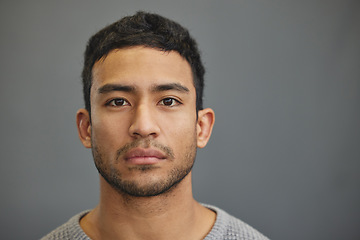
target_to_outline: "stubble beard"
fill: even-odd
[[[136,180],[124,180],[121,172],[116,166],[113,161],[109,160],[108,163],[104,158],[104,154],[99,146],[93,140],[92,145],[92,152],[95,165],[99,173],[112,188],[122,195],[125,195],[133,197],[151,197],[160,195],[168,192],[176,187],[191,171],[194,164],[197,150],[196,145],[196,140],[194,140],[186,149],[182,157],[175,159],[171,149],[167,147],[149,140],[139,140],[126,145],[117,151],[117,159],[114,161],[117,162],[119,156],[122,155],[134,147],[143,146],[152,146],[166,153],[168,157],[167,161],[171,161],[176,163],[175,160],[181,164],[174,164],[174,167],[168,171],[166,177],[150,184],[141,184]],[[129,171],[134,173],[134,175],[139,174],[145,174],[149,173],[153,170],[159,167],[152,165],[142,165],[138,166],[133,166],[128,168]]]

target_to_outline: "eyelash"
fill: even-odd
[[[162,103],[161,105],[170,107],[174,107],[178,105],[179,105],[183,104],[178,100],[174,98],[170,97],[169,97],[162,99],[159,103],[163,102]],[[171,105],[165,105],[164,102],[166,100],[171,100],[173,101]],[[174,104],[176,105],[173,105]]]
[[[119,107],[131,105],[130,104],[126,99],[122,98],[114,98],[116,99],[112,99],[108,101],[107,101],[105,105],[107,106],[114,107]],[[174,107],[183,103],[175,98],[171,97],[166,97],[159,101],[159,105],[160,104],[166,107]],[[163,102],[167,100],[172,100],[172,103],[169,105],[165,105]],[[122,101],[122,104],[120,105],[115,104],[115,101]]]
[[[129,105],[131,104],[125,99],[121,98],[115,98],[117,99],[112,99],[105,103],[107,104],[104,105],[108,106],[113,107],[117,107]],[[122,105],[117,105],[116,106],[115,101],[121,101],[119,100],[123,101],[123,103]],[[126,103],[128,104],[124,105]]]

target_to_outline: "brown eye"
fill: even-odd
[[[121,106],[129,105],[129,103],[124,99],[120,98],[118,99],[114,99],[108,102],[107,105],[110,106],[116,107]]]
[[[174,102],[176,100],[169,98],[163,100],[163,104],[166,106],[171,106]]]
[[[161,100],[160,104],[163,104],[161,105],[172,107],[180,104],[181,103],[177,100],[173,98],[166,98],[162,100]]]

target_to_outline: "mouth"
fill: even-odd
[[[134,148],[126,153],[124,157],[125,161],[129,164],[136,165],[146,165],[155,164],[165,160],[167,158],[165,154],[155,149],[147,148],[146,149],[142,148]]]

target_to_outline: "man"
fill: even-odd
[[[217,239],[267,239],[257,231],[218,208],[200,204],[193,199],[191,185],[191,170],[195,159],[197,147],[204,148],[210,137],[214,122],[214,113],[212,109],[203,109],[202,102],[204,70],[195,41],[191,38],[187,30],[176,23],[158,15],[139,12],[136,15],[124,18],[106,27],[91,38],[86,49],[83,73],[83,90],[85,101],[85,109],[80,109],[77,113],[77,124],[80,139],[85,147],[92,149],[95,164],[100,174],[100,202],[93,210],[80,213],[42,239]]]

